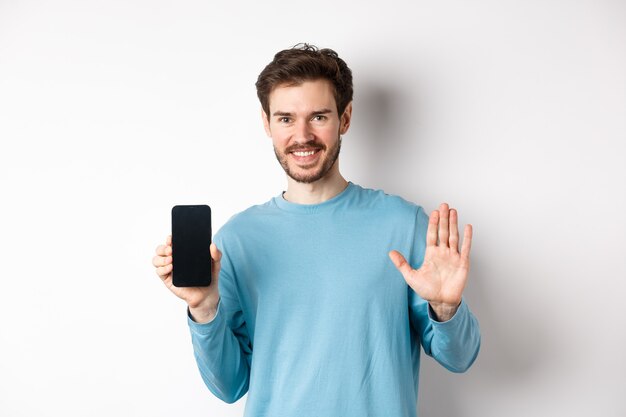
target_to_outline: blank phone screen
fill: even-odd
[[[172,208],[172,242],[173,284],[178,287],[210,286],[211,281],[211,259],[210,255],[211,233],[211,211],[209,205],[177,205]]]

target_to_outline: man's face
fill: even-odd
[[[269,97],[270,118],[263,112],[264,127],[267,133],[272,139],[276,157],[288,176],[299,183],[312,183],[324,177],[332,169],[338,169],[336,162],[340,149],[340,135],[348,131],[351,113],[351,104],[349,104],[341,118],[339,117],[331,83],[325,80],[308,81],[296,86],[283,85],[275,88]]]

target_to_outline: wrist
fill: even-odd
[[[219,298],[216,300],[208,300],[205,302],[195,306],[188,305],[190,314],[192,319],[196,322],[200,324],[204,324],[209,322],[213,320],[217,314],[217,310],[219,302]]]
[[[436,321],[443,322],[450,320],[455,314],[459,307],[461,303],[459,300],[459,303],[453,304],[441,303],[429,302],[430,307],[435,316],[434,318]]]

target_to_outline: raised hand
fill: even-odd
[[[465,287],[469,271],[472,234],[472,228],[469,224],[465,226],[462,246],[459,253],[458,215],[456,209],[450,209],[447,203],[442,203],[439,208],[431,213],[427,232],[425,256],[422,266],[417,270],[412,268],[401,253],[394,250],[389,253],[391,260],[402,274],[407,283],[416,293],[430,304],[436,315],[438,320],[443,321],[450,319],[456,311],[461,301],[463,291]]]
[[[208,322],[214,317],[219,299],[218,284],[221,257],[221,253],[214,243],[210,245],[210,254],[213,261],[211,274],[212,276],[211,285],[207,287],[177,287],[172,284],[172,272],[173,268],[172,259],[172,236],[167,236],[165,245],[159,245],[156,249],[156,256],[153,257],[152,263],[156,268],[156,272],[168,289],[178,297],[184,300],[188,305],[193,318],[198,322]]]

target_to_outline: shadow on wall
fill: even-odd
[[[526,300],[524,305],[513,294],[502,294],[497,301],[493,299],[494,291],[488,288],[488,283],[499,279],[514,280],[521,280],[525,278],[514,274],[504,277],[490,266],[493,258],[486,256],[487,250],[473,254],[470,281],[464,295],[472,311],[479,321],[481,330],[481,349],[477,360],[466,374],[454,374],[446,370],[429,357],[423,355],[419,396],[420,416],[439,417],[477,415],[473,410],[464,409],[471,403],[471,396],[481,391],[480,399],[503,389],[514,392],[516,386],[524,387],[532,378],[536,370],[541,369],[554,353],[552,348],[547,341],[551,340],[546,326],[540,326],[541,322],[533,318],[532,309],[532,300]],[[510,258],[512,269],[515,268],[515,260]],[[507,311],[501,311],[502,305],[507,305]],[[506,261],[499,257],[498,264]]]
[[[515,294],[514,285],[508,294],[497,294],[498,299],[493,299],[497,291],[488,283],[505,282],[523,283],[525,278],[519,264],[521,260],[512,254],[500,252],[505,236],[494,236],[475,246],[472,256],[472,268],[465,298],[480,324],[482,337],[481,351],[476,362],[466,374],[452,374],[426,355],[422,355],[422,366],[420,378],[419,415],[431,417],[443,417],[473,415],[471,410],[464,409],[472,401],[468,398],[475,392],[492,392],[502,387],[510,388],[527,383],[533,372],[552,356],[547,325],[537,317],[539,312],[532,311],[532,300],[525,300],[521,294]],[[358,129],[355,135],[358,139],[357,164],[363,164],[359,172],[364,185],[371,187],[376,187],[410,196],[412,190],[402,190],[402,184],[408,176],[416,177],[413,167],[420,164],[420,141],[424,140],[424,132],[420,130],[420,114],[416,100],[410,97],[411,91],[404,91],[371,82],[358,85],[358,96],[355,102],[354,117]],[[493,233],[499,233],[497,227],[490,227]],[[506,265],[506,272],[496,270]],[[501,311],[503,306],[507,306],[507,311]]]
[[[353,117],[355,121],[350,144],[354,148],[349,155],[359,167],[359,178],[363,185],[373,188],[384,188],[383,184],[393,184],[403,173],[401,168],[396,159],[406,152],[407,140],[415,139],[415,135],[407,134],[408,126],[404,114],[416,114],[413,103],[409,102],[409,96],[400,89],[369,81],[361,81],[355,94]]]

